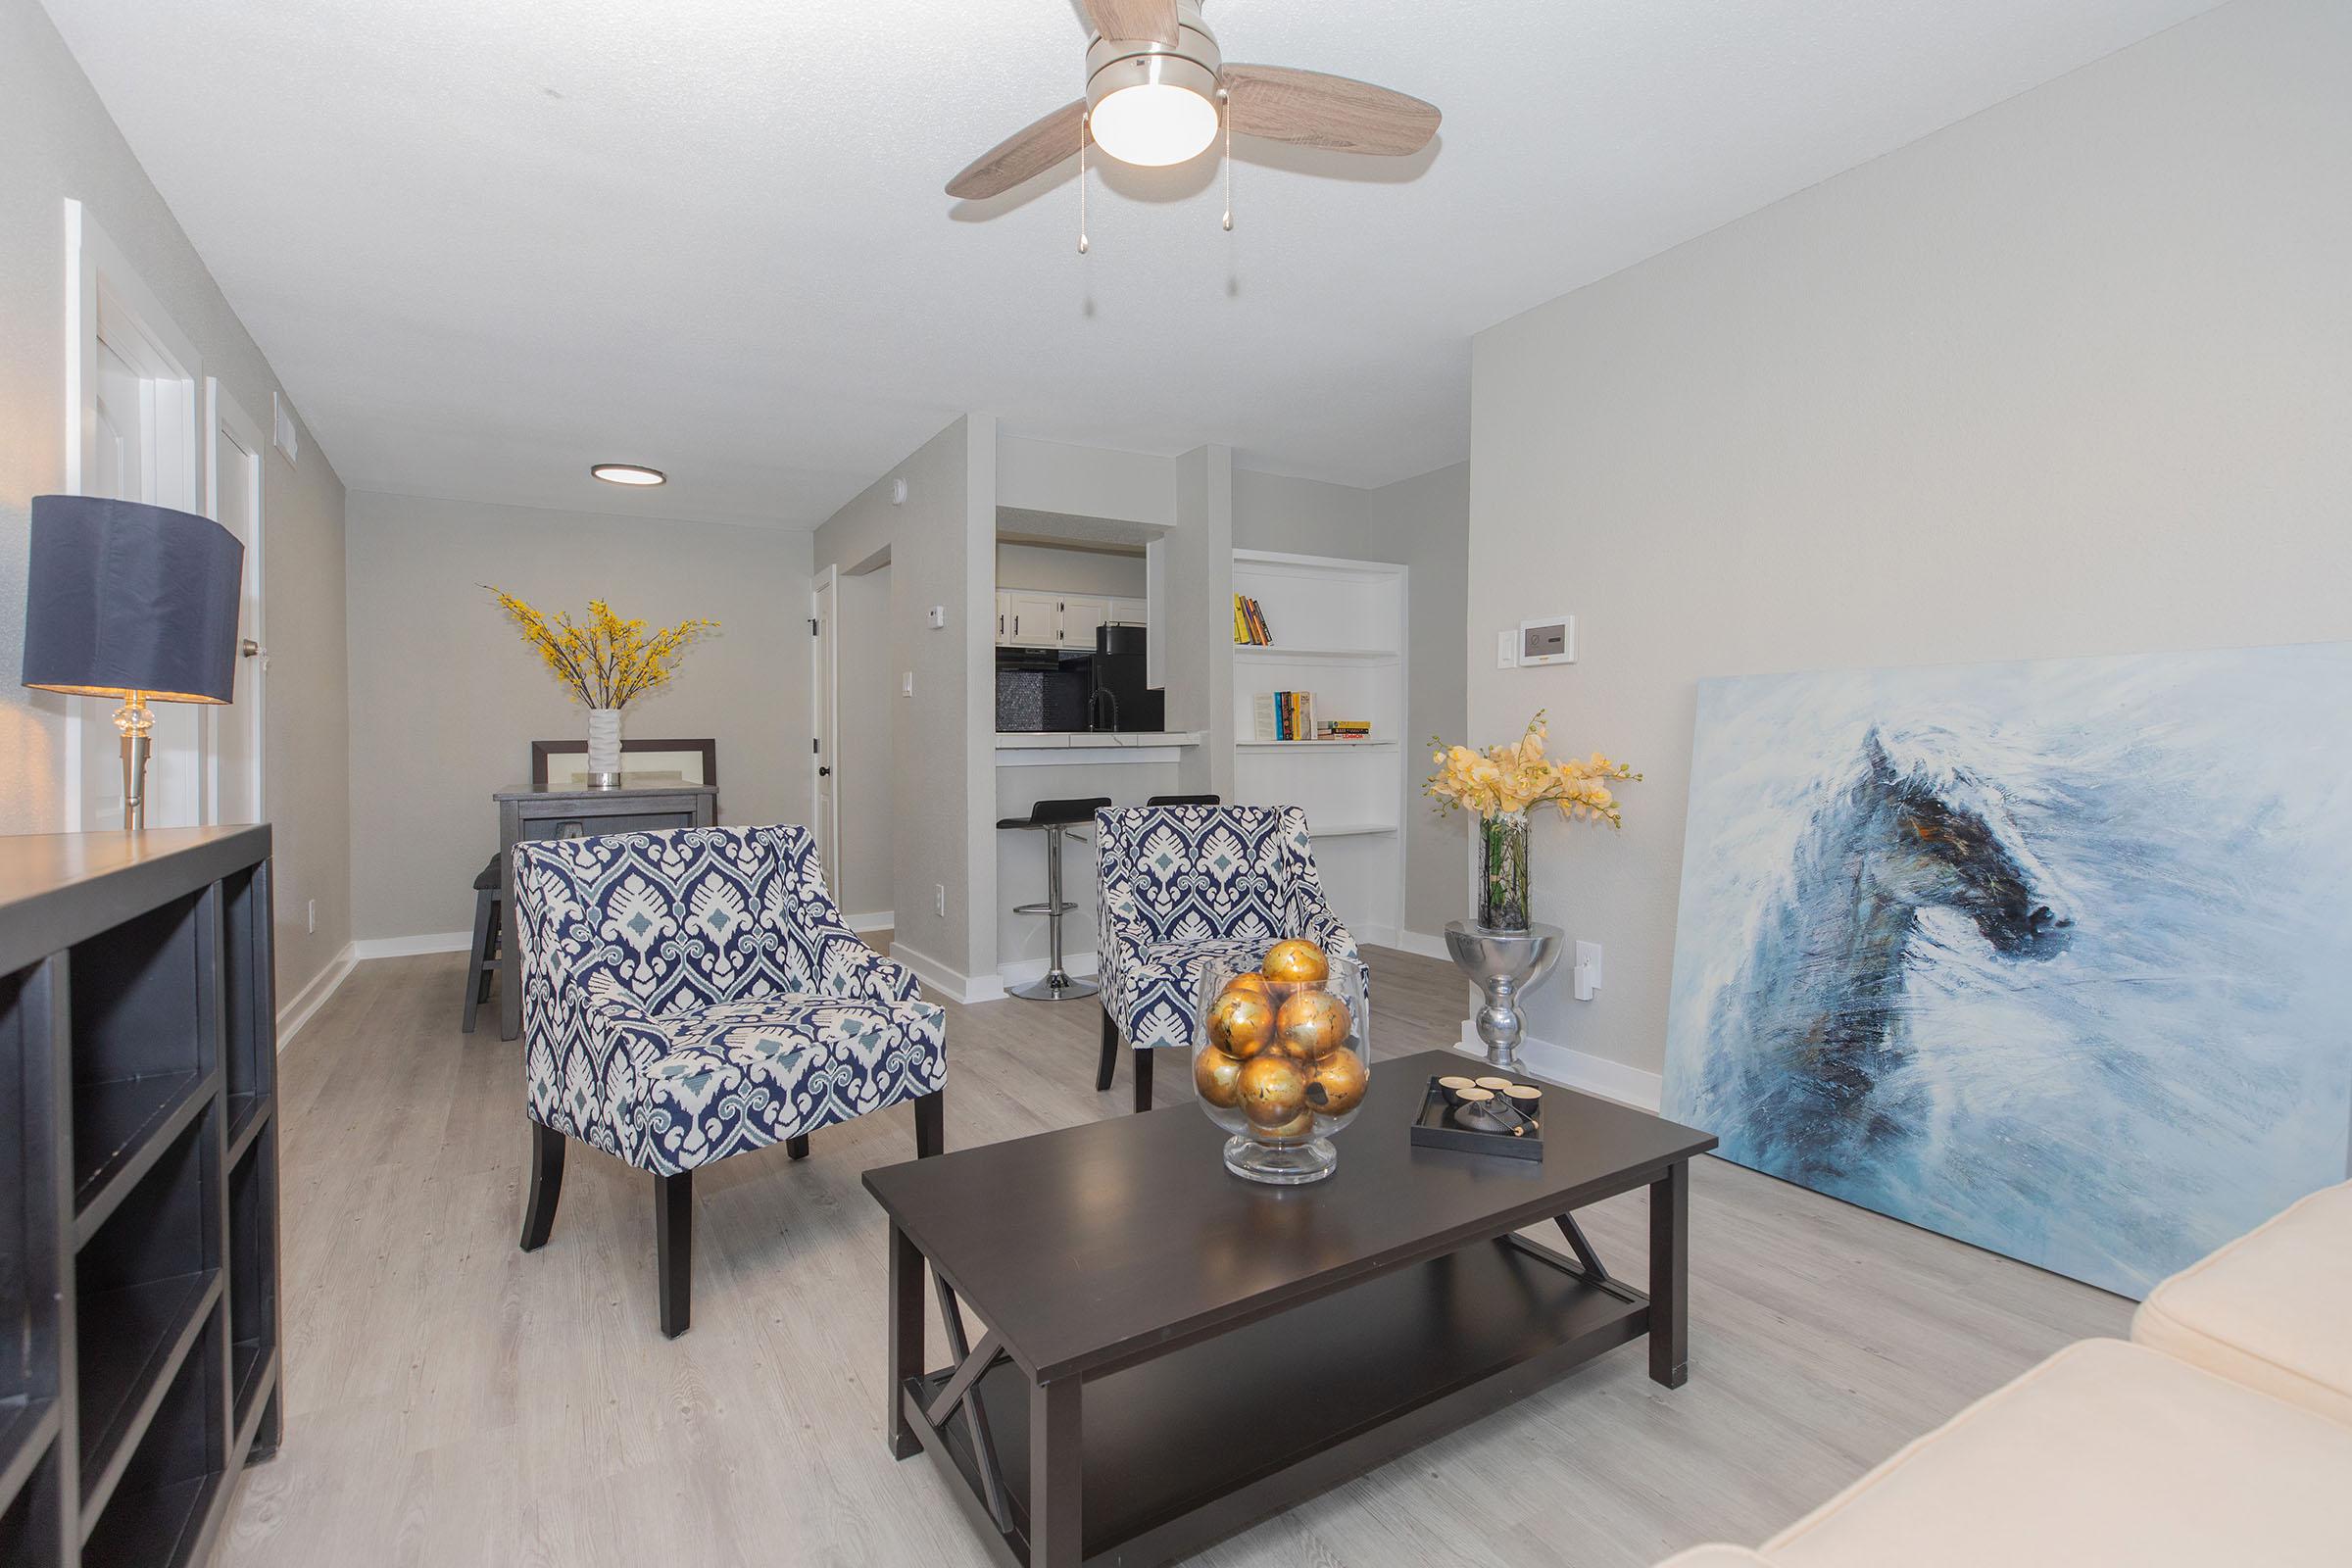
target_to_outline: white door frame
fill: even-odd
[[[254,512],[243,564],[250,590],[250,624],[245,630],[262,651],[248,659],[240,647],[237,669],[248,677],[246,722],[250,727],[255,770],[255,822],[268,822],[266,765],[268,648],[262,575],[267,509],[264,502],[270,446],[257,423],[215,377],[206,377],[206,459],[205,514],[219,522],[222,434],[252,462]],[[219,750],[211,741],[223,717],[212,708],[201,710],[206,735],[205,800],[200,819],[208,824],[221,820]]]
[[[828,564],[813,574],[808,611],[823,644],[821,661],[811,649],[811,714],[820,739],[830,742],[831,755],[812,749],[809,779],[809,811],[812,834],[817,838],[818,853],[837,900],[842,892],[844,869],[840,861],[839,825],[843,776],[840,761],[839,702],[839,624],[842,603],[837,565]],[[832,766],[834,809],[829,817],[824,814],[818,766]],[[819,594],[830,594],[831,613],[820,617],[817,612]]]
[[[200,438],[201,356],[82,202],[64,199],[66,335],[66,492],[83,495],[97,465],[97,353],[103,318],[109,340],[156,389],[155,503],[185,511],[198,512],[209,485],[203,463],[210,444]],[[66,829],[83,830],[86,790],[83,760],[91,699],[65,699]]]

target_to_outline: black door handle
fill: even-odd
[[[819,777],[830,777],[832,770],[830,766],[820,766],[817,771]]]

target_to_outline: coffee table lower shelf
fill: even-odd
[[[1183,1557],[1531,1393],[1601,1353],[1644,1336],[1650,1325],[1649,1298],[1616,1280],[1591,1281],[1572,1260],[1513,1234],[1397,1270],[1149,1360],[1086,1379],[1082,1389],[1083,1561],[1089,1565],[1152,1565]],[[921,1417],[951,1372],[908,1379],[900,1392],[910,1423],[1000,1562],[1028,1565],[1031,1384],[1008,1359],[981,1377],[978,1387],[1013,1527],[1001,1533],[989,1515],[968,1423],[958,1415],[935,1431]]]

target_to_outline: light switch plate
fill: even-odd
[[[946,624],[946,615],[944,606],[935,605],[929,608],[927,613],[928,625],[934,629],[944,628]]]
[[[907,481],[902,476],[895,479],[893,484],[892,499],[893,505],[903,505],[907,498],[908,492]]]
[[[902,697],[910,698],[914,695],[914,676],[911,670],[904,672],[902,680]]]
[[[1518,636],[1512,629],[1504,629],[1497,632],[1497,668],[1515,668],[1518,662],[1517,654]]]

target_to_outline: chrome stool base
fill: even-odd
[[[1007,988],[1006,994],[1011,997],[1030,1001],[1058,1002],[1095,997],[1100,991],[1099,983],[1095,979],[1073,977],[1062,971],[1055,970],[1035,981]]]

